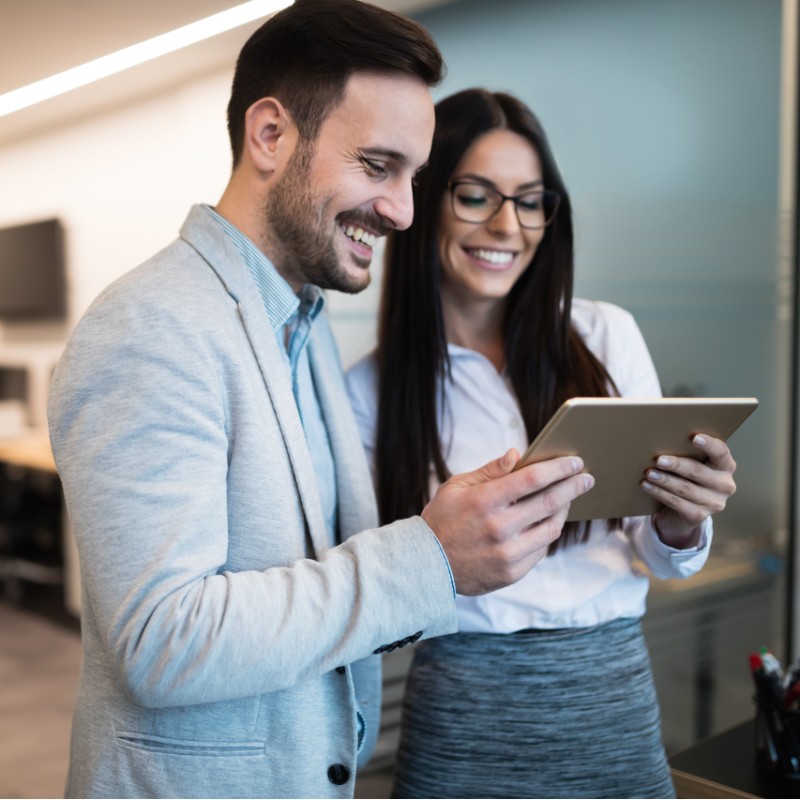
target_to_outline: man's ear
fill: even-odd
[[[294,150],[297,142],[297,129],[285,107],[275,98],[267,97],[259,100],[248,108],[245,117],[245,145],[256,168],[264,172],[274,172],[287,162]]]

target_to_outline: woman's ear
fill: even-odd
[[[258,170],[266,173],[278,171],[287,162],[294,150],[297,140],[297,130],[287,110],[276,98],[267,97],[259,100],[248,109],[245,116],[245,148],[250,155],[250,159]]]

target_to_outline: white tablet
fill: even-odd
[[[610,398],[576,397],[565,402],[556,412],[523,455],[517,467],[558,456],[577,455],[583,459],[586,471],[595,477],[595,487],[571,503],[568,520],[606,519],[651,514],[660,508],[661,504],[639,487],[645,471],[654,466],[656,457],[662,455],[701,458],[702,454],[689,441],[695,434],[704,433],[726,441],[759,404],[757,398]]]

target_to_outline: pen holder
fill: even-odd
[[[757,768],[763,774],[782,779],[795,779],[800,781],[800,711],[789,711],[778,708],[756,697],[754,701],[756,706],[755,731],[755,751]]]

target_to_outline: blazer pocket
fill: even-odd
[[[133,732],[119,731],[116,735],[116,740],[119,745],[131,749],[153,753],[168,755],[178,755],[208,757],[251,756],[263,756],[265,752],[265,742],[243,740],[237,741],[197,741],[176,739]]]

